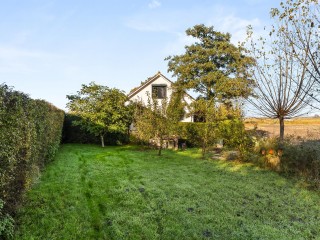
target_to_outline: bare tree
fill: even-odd
[[[271,14],[277,25],[273,26],[273,33],[277,30],[282,33],[282,37],[292,48],[292,53],[295,59],[301,63],[299,64],[305,65],[305,69],[313,79],[315,83],[312,89],[310,89],[308,93],[311,99],[312,99],[319,103],[320,99],[319,92],[320,94],[320,6],[317,0],[296,0],[298,1],[287,0],[286,2],[282,2],[279,8],[272,9]],[[319,109],[316,105],[312,104],[313,107]]]
[[[283,28],[288,28],[288,25],[279,25],[278,28],[274,28],[270,33],[269,38],[260,38],[260,41],[254,41],[252,37],[252,29],[249,28],[249,32],[250,54],[256,59],[256,63],[252,70],[252,75],[256,82],[256,86],[254,91],[255,97],[249,100],[258,111],[262,115],[269,118],[279,119],[280,129],[280,142],[284,137],[284,122],[285,120],[305,113],[306,108],[311,101],[311,97],[310,93],[316,80],[308,70],[309,56],[306,48],[299,51],[300,58],[296,58],[296,48],[287,39]]]

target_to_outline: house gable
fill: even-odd
[[[171,87],[173,82],[171,81],[159,72],[158,73],[151,77],[146,80],[143,84],[138,87],[133,89],[128,95],[129,100],[136,101],[141,101],[146,102],[148,94],[146,93],[152,94],[152,86],[165,86],[167,87],[166,92],[167,90],[167,97],[170,98],[172,91]]]
[[[162,94],[163,94],[169,99],[171,98],[172,92],[172,86],[173,82],[166,77],[160,72],[149,78],[138,87],[133,89],[128,95],[128,97],[130,101],[134,101],[141,102],[145,104],[148,102],[148,98],[153,92],[155,88],[164,87],[165,87],[165,93],[158,94],[158,99],[164,98]],[[186,92],[183,100],[188,104],[186,105],[190,105],[192,101],[194,101],[193,97],[192,97],[188,94]],[[184,122],[191,122],[193,121],[193,117],[191,116],[181,120]],[[186,109],[186,112],[188,112],[188,109]]]

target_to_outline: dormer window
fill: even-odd
[[[163,99],[167,97],[167,85],[152,85],[152,96],[158,99]]]

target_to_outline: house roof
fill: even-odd
[[[159,71],[153,76],[148,78],[146,81],[142,82],[142,84],[138,87],[132,89],[128,95],[128,97],[129,99],[136,95],[138,93],[150,84],[156,80],[160,77],[162,76],[165,79],[172,84],[173,82],[166,77]]]
[[[145,81],[138,87],[134,88],[129,92],[128,97],[129,99],[136,95],[138,93],[146,87],[156,80],[160,77],[162,77],[166,80],[171,84],[173,84],[173,82],[165,76],[159,71],[154,75],[155,76],[150,77]],[[190,95],[187,93],[186,93],[190,98],[194,100],[194,98]]]

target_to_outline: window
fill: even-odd
[[[152,96],[153,96],[158,99],[163,99],[167,97],[167,86],[165,85],[152,85]]]

